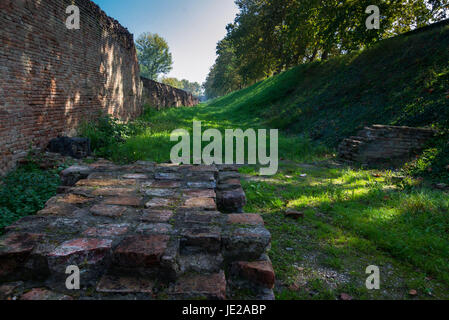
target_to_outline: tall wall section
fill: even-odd
[[[139,116],[142,108],[141,99],[142,84],[140,80],[138,63],[132,35],[114,19],[108,17],[98,6],[88,0],[0,0],[0,170],[0,174],[7,172],[30,147],[44,147],[49,140],[59,135],[72,134],[81,121],[96,118],[101,111],[127,121]],[[67,30],[65,23],[68,16],[65,9],[74,3],[80,10],[80,30]]]

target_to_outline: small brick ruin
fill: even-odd
[[[0,298],[32,300],[102,299],[230,299],[243,297],[253,299],[272,299],[275,277],[272,265],[267,254],[272,239],[260,215],[242,213],[246,198],[240,183],[240,175],[234,166],[200,166],[161,164],[140,161],[132,165],[118,166],[103,159],[92,164],[72,166],[61,173],[63,185],[59,194],[48,201],[45,207],[34,216],[25,217],[6,229],[6,234],[0,238]],[[71,265],[77,265],[81,272],[81,290],[66,290],[66,268]]]
[[[403,127],[380,125],[372,125],[361,130],[357,135],[344,140],[338,148],[339,158],[344,161],[379,167],[398,166],[412,159],[435,134],[434,130],[422,128]]]
[[[151,107],[153,107],[159,110],[168,108],[173,107],[183,107],[181,106],[190,107],[195,106],[199,104],[199,99],[191,94],[183,90],[175,88],[171,86],[148,79],[141,77],[141,79],[143,86],[142,103]]]

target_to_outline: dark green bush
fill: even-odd
[[[411,175],[429,178],[436,182],[440,182],[449,183],[449,134],[444,134],[436,140],[423,152],[421,156],[412,162],[407,164],[405,167],[406,172]]]
[[[113,153],[114,149],[116,149],[118,144],[125,142],[130,137],[137,135],[145,129],[145,123],[141,120],[132,121],[128,123],[121,123],[118,119],[107,116],[102,116],[93,122],[86,122],[82,124],[79,131],[81,136],[91,139],[91,147],[95,155],[101,157],[110,158]]]
[[[43,208],[48,199],[56,195],[57,189],[60,184],[60,179],[56,170],[52,171],[44,171],[35,167],[27,166],[18,169],[10,173],[3,179],[3,183],[0,187],[0,234],[4,227],[13,223],[22,217],[29,215],[34,214]]]

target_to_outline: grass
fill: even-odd
[[[449,198],[443,192],[435,191],[424,186],[405,191],[393,183],[390,172],[347,168],[336,166],[328,161],[306,164],[290,161],[283,163],[277,175],[268,179],[259,177],[257,169],[248,167],[241,170],[246,178],[244,186],[248,199],[246,211],[262,213],[273,238],[272,248],[270,254],[280,283],[276,293],[278,298],[319,299],[337,298],[343,292],[359,299],[407,299],[412,288],[420,293],[420,298],[449,298],[447,289],[449,284],[449,236]],[[370,265],[380,266],[382,291],[368,291],[364,284],[367,277],[364,270]],[[288,207],[304,213],[305,219],[298,221],[287,218],[283,214]]]

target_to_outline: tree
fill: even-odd
[[[256,82],[300,64],[320,60],[324,60],[368,47],[381,40],[442,20],[449,16],[449,0],[403,0],[399,1],[381,0],[234,0],[239,9],[234,23],[227,25],[227,36],[217,44],[217,60],[211,69],[204,86],[206,94],[209,98],[223,95]],[[371,5],[379,6],[381,14],[380,30],[366,30],[366,21],[367,17],[366,8]]]
[[[224,95],[236,90],[241,89],[242,87],[243,80],[239,73],[239,63],[236,56],[235,51],[230,42],[225,39],[217,45],[217,53],[218,57],[215,63],[212,67],[208,76],[203,86],[207,98],[209,99]]]
[[[172,55],[169,51],[168,43],[162,37],[157,34],[147,33],[143,33],[136,41],[137,54],[140,66],[140,71],[142,76],[156,81],[160,74],[166,74],[171,71],[173,62]]]
[[[201,85],[197,82],[191,82],[185,79],[181,80],[176,79],[178,78],[173,77],[171,78],[163,78],[162,77],[161,82],[170,86],[183,90],[192,94],[195,96],[200,97],[202,94],[202,90]]]

